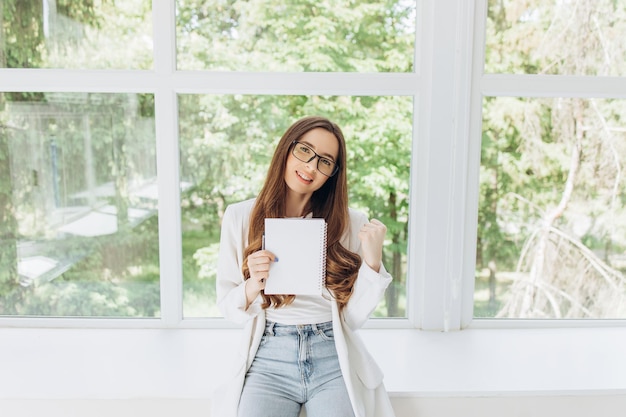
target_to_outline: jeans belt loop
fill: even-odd
[[[267,327],[266,334],[270,336],[274,336],[274,327],[276,323],[274,322],[269,322],[269,326]]]

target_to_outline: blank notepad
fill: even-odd
[[[274,253],[278,261],[271,264],[269,273],[264,292],[266,294],[320,295],[325,284],[326,270],[327,225],[323,218],[265,218],[265,249]]]

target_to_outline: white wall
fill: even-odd
[[[470,329],[454,332],[429,332],[407,329],[364,329],[361,333],[369,349],[385,373],[385,382],[399,417],[479,416],[586,417],[621,416],[626,408],[626,327],[601,328],[489,329]],[[43,416],[47,417],[162,416],[209,417],[210,391],[221,381],[238,344],[240,329],[84,329],[0,328],[0,417]]]

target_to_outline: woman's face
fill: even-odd
[[[314,158],[308,162],[302,161],[294,156],[293,149],[293,145],[289,153],[286,164],[285,177],[285,181],[289,190],[296,193],[310,196],[314,192],[323,186],[329,177],[318,171],[318,164],[319,158],[312,153],[309,156]],[[330,132],[322,128],[315,128],[302,136],[297,142],[303,145],[305,145],[318,155],[336,163],[339,150],[339,144],[337,138]]]

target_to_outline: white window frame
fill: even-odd
[[[413,73],[257,73],[176,70],[175,5],[173,1],[153,1],[154,67],[152,71],[25,69],[0,69],[0,91],[151,93],[155,95],[155,113],[159,202],[161,317],[154,319],[46,318],[0,317],[0,326],[23,327],[220,328],[233,326],[222,319],[183,318],[182,257],[181,242],[177,95],[187,93],[227,94],[315,95],[406,95],[414,97],[414,111],[408,260],[407,318],[371,319],[367,328],[408,328],[449,331],[472,327],[602,326],[615,324],[616,320],[473,320],[473,308],[482,104],[483,96],[589,97],[626,98],[626,86],[623,77],[592,77],[483,74],[486,0],[418,1],[415,64]]]
[[[468,214],[465,223],[465,229],[467,236],[464,260],[464,273],[466,278],[475,271],[475,260],[477,224],[478,192],[478,180],[480,164],[482,125],[482,109],[484,97],[562,97],[626,99],[626,77],[577,76],[565,75],[540,75],[492,74],[484,72],[485,26],[487,10],[488,0],[475,0],[475,21],[477,26],[474,35],[474,54],[472,67],[472,94],[470,108],[471,120],[468,155],[469,164],[467,177],[472,181],[467,187],[466,210]],[[470,328],[577,328],[626,327],[626,320],[620,319],[471,319]],[[473,302],[473,281],[471,287],[464,288],[464,298],[467,302],[467,308]]]
[[[0,91],[74,92],[135,93],[153,93],[155,98],[155,121],[159,202],[159,243],[161,306],[161,317],[153,319],[119,318],[86,318],[0,317],[0,326],[45,327],[195,328],[200,327],[217,328],[234,326],[224,320],[215,318],[183,318],[183,306],[180,193],[179,184],[179,155],[177,95],[189,93],[222,94],[319,95],[395,95],[416,96],[420,82],[417,73],[309,73],[176,71],[175,14],[175,1],[153,1],[154,68],[150,71],[30,69],[0,69]]]

